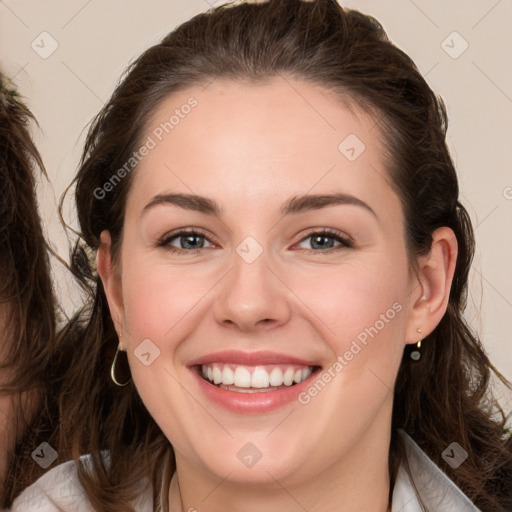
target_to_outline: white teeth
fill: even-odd
[[[218,366],[216,365],[214,365],[213,370],[213,378],[214,384],[219,384],[222,380],[222,373]]]
[[[222,374],[222,383],[226,385],[230,385],[234,384],[234,372],[229,366],[225,365]]]
[[[234,373],[234,385],[238,387],[248,388],[251,387],[251,375],[249,371],[245,368],[238,365]]]
[[[283,376],[283,382],[286,386],[290,386],[293,384],[294,376],[294,370],[290,368],[288,368],[285,372]]]
[[[289,387],[304,381],[312,374],[312,367],[299,367],[296,365],[271,365],[252,367],[248,366],[232,365],[220,363],[206,364],[201,366],[201,371],[202,377],[216,385],[232,386],[240,388],[266,390],[283,386]]]
[[[269,385],[269,375],[265,369],[257,367],[254,371],[252,375],[251,383],[251,387],[256,388],[267,388]]]
[[[281,386],[283,383],[283,375],[282,371],[278,368],[275,368],[271,371],[269,379],[271,387],[272,386]]]

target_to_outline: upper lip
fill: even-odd
[[[285,354],[276,352],[268,351],[247,352],[232,350],[226,350],[205,355],[194,360],[189,363],[190,366],[201,365],[219,362],[230,364],[250,366],[256,366],[278,364],[287,364],[307,366],[319,366],[317,362],[310,361]]]

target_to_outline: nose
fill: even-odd
[[[265,251],[254,261],[250,264],[237,254],[234,255],[233,267],[222,281],[222,285],[217,289],[217,293],[213,307],[213,313],[217,322],[228,327],[236,328],[241,331],[247,332],[273,329],[288,322],[291,314],[290,299],[292,295],[278,275],[269,265],[269,260]]]

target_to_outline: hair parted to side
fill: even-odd
[[[49,441],[51,433],[55,429],[58,409],[49,398],[53,384],[49,368],[55,351],[56,305],[50,273],[49,249],[43,234],[37,205],[35,172],[37,168],[46,176],[42,160],[30,136],[29,127],[34,118],[13,87],[0,73],[0,307],[3,313],[0,317],[0,394],[12,396],[13,405],[12,416],[8,416],[7,439],[2,437],[2,445],[7,452],[7,475],[0,475],[0,508],[9,507],[13,499],[21,490],[44,473],[29,455],[41,441]]]
[[[140,479],[147,476],[153,485],[155,505],[167,510],[167,489],[175,467],[172,447],[145,408],[132,382],[124,388],[115,387],[108,375],[118,341],[100,279],[92,262],[103,230],[111,231],[113,260],[118,263],[126,200],[136,168],[100,200],[95,194],[130,157],[144,136],[151,116],[163,100],[176,91],[222,79],[256,82],[275,77],[294,78],[325,87],[346,102],[357,104],[374,115],[388,151],[386,160],[391,182],[401,200],[406,220],[406,238],[412,270],[417,256],[429,253],[434,229],[448,225],[457,237],[459,252],[447,313],[423,344],[421,362],[412,364],[406,350],[396,384],[392,427],[405,429],[483,512],[502,512],[512,508],[512,441],[504,437],[505,416],[488,392],[489,381],[494,370],[477,338],[464,321],[468,274],[473,254],[474,238],[467,212],[458,200],[459,193],[456,173],[445,142],[447,119],[443,103],[431,90],[410,58],[390,42],[377,20],[339,6],[335,0],[273,0],[212,9],[185,22],[132,63],[112,97],[92,123],[76,180],[76,198],[81,235],[74,249],[72,268],[84,287],[90,291],[91,303],[69,324],[69,333],[80,338],[74,360],[66,376],[61,409],[61,431],[70,440],[74,457],[91,452],[94,470],[79,467],[79,478],[96,510],[106,512],[133,510],[127,504],[135,497]],[[442,461],[441,453],[455,439],[468,451],[468,460],[455,471]],[[404,453],[398,435],[392,439],[389,463],[392,483]],[[106,464],[99,451],[110,449],[110,464]]]

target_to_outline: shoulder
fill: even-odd
[[[77,466],[75,461],[68,461],[50,470],[33,484],[27,488],[15,499],[10,512],[96,512],[79,481],[77,474]],[[139,512],[149,512],[153,511],[152,502],[152,494],[150,485],[144,485],[136,503],[131,504]],[[82,456],[79,462],[87,464],[90,460],[90,456]]]
[[[438,512],[451,512],[455,510],[459,512],[479,512],[479,510],[469,499],[405,432],[400,431],[405,445],[407,460],[410,472],[405,469],[404,463],[400,466],[393,491],[392,506],[392,511],[411,512],[420,512],[424,510],[420,503],[426,506],[428,510],[434,510]]]
[[[89,512],[94,511],[78,480],[76,469],[76,465],[74,461],[69,461],[58,466],[49,471],[30,486],[23,491],[21,495],[17,497],[12,506],[11,512],[49,512],[64,511]]]

